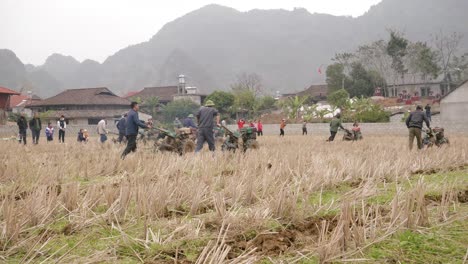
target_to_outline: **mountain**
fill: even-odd
[[[106,86],[121,94],[148,86],[177,84],[177,75],[184,74],[188,76],[188,85],[197,87],[203,92],[207,93],[217,89],[228,89],[240,73],[256,73],[262,77],[264,87],[271,91],[291,92],[301,90],[313,83],[324,83],[325,76],[316,73],[321,64],[327,66],[335,53],[353,51],[357,46],[388,37],[388,29],[401,30],[410,40],[431,41],[431,36],[441,31],[448,33],[457,32],[465,35],[462,45],[463,50],[468,52],[468,17],[465,13],[468,8],[468,0],[384,0],[358,18],[333,16],[324,14],[310,13],[306,9],[297,8],[292,11],[280,10],[254,10],[246,12],[240,12],[234,9],[217,5],[208,5],[166,24],[159,32],[146,42],[124,48],[108,58],[101,64],[88,60],[81,63],[70,57],[57,54],[51,55],[43,66],[34,67],[50,74],[60,89],[96,86]],[[7,63],[3,63],[4,57],[0,56],[0,77],[6,75],[1,71],[13,71],[18,80],[8,77],[7,81],[15,86],[23,78],[25,69],[10,57]],[[32,69],[28,65],[27,72]]]
[[[7,87],[14,90],[20,90],[24,81],[26,80],[26,71],[25,67],[21,61],[17,57],[14,52],[4,49],[0,49],[0,86]]]

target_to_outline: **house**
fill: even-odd
[[[10,104],[11,112],[14,113],[25,113],[26,116],[31,117],[32,117],[32,110],[27,106],[33,102],[37,102],[42,100],[39,96],[35,95],[29,96],[30,95],[18,94],[20,95],[15,95],[11,96],[10,100]]]
[[[326,84],[320,84],[316,85],[312,85],[308,88],[305,90],[298,93],[297,92],[297,96],[308,96],[315,99],[322,100],[326,98],[328,94],[328,85]]]
[[[142,90],[139,92],[135,93],[129,97],[126,97],[131,100],[131,98],[139,98],[143,104],[146,98],[154,97],[158,97],[160,103],[165,105],[170,102],[173,101],[173,97],[178,94],[178,86],[164,86],[160,87],[146,87]]]
[[[125,97],[129,99],[139,98],[144,105],[145,98],[155,97],[159,97],[159,103],[165,105],[175,100],[181,100],[185,99],[190,100],[200,105],[206,97],[206,95],[199,94],[196,87],[184,87],[182,94],[180,91],[180,86],[165,86],[161,87],[146,87],[141,91],[137,93],[132,93],[130,97]]]
[[[102,119],[113,122],[123,114],[129,110],[130,105],[130,101],[115,94],[106,87],[92,88],[70,89],[60,93],[54,96],[41,101],[33,102],[28,106],[32,111],[42,112],[46,121],[55,121],[62,115],[64,115],[68,124],[75,125],[95,125]],[[143,119],[145,117],[139,116]]]
[[[10,89],[4,87],[0,87],[0,124],[4,124],[6,122],[7,118],[7,111],[10,110],[10,99],[12,95],[19,95],[19,93]]]
[[[276,99],[283,99],[298,96],[300,97],[307,96],[311,99],[315,101],[325,100],[328,94],[328,85],[326,84],[319,84],[317,85],[312,85],[310,86],[306,89],[302,91],[293,93],[288,93],[282,94],[280,97],[279,92],[277,92]]]
[[[443,97],[440,102],[441,122],[448,124],[452,124],[456,123],[461,124],[468,124],[468,115],[467,117],[468,109],[468,80],[463,83],[457,88]]]

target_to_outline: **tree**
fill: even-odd
[[[156,116],[158,111],[158,107],[160,103],[160,101],[159,97],[155,96],[153,96],[148,98],[147,98],[143,101],[142,106],[143,109],[148,111],[154,119]]]
[[[463,37],[461,34],[454,32],[448,36],[442,31],[441,31],[433,37],[433,41],[436,48],[436,52],[438,60],[439,65],[446,79],[448,79],[448,75],[450,74],[451,66],[454,59],[458,52],[460,43]]]
[[[235,98],[233,106],[233,110],[237,113],[241,112],[243,113],[247,113],[248,115],[252,115],[254,110],[254,107],[256,99],[254,91],[247,89],[243,89],[245,90],[236,90],[234,94]]]
[[[343,87],[348,86],[350,82],[349,78],[345,75],[344,70],[344,65],[340,63],[335,63],[328,66],[326,72],[326,80],[328,87],[328,93],[332,93],[343,88]]]
[[[256,113],[260,111],[263,111],[275,108],[276,100],[271,96],[266,96],[256,99],[254,106],[254,112]]]
[[[426,43],[417,42],[409,44],[409,62],[408,68],[417,74],[420,74],[423,81],[426,81],[427,77],[437,78],[440,70],[437,64],[437,55],[435,51],[428,47]]]
[[[305,102],[309,99],[308,96],[296,96],[294,97],[290,97],[285,100],[282,105],[283,107],[284,112],[287,113],[289,118],[291,119],[295,119],[299,117],[299,113],[301,108],[304,106]]]
[[[199,105],[188,99],[182,99],[184,100],[179,100],[173,101],[169,103],[164,107],[162,113],[163,111],[164,120],[168,123],[172,122],[175,118],[175,117],[184,118],[188,116],[190,114],[195,114],[196,112],[200,107]]]
[[[215,104],[217,109],[222,113],[228,113],[230,112],[235,100],[235,97],[233,93],[222,91],[214,91],[214,92],[207,96],[206,100],[212,100]]]
[[[388,55],[392,58],[392,68],[397,74],[401,76],[402,80],[403,80],[404,75],[407,71],[406,67],[405,67],[403,59],[407,54],[408,40],[404,38],[401,34],[395,31],[390,31],[390,39],[387,45],[387,51]]]
[[[237,75],[235,83],[231,85],[231,89],[235,92],[247,90],[251,91],[254,95],[256,97],[263,92],[263,88],[262,81],[261,77],[258,74],[254,73],[242,73],[238,75]]]
[[[339,90],[334,92],[327,97],[327,101],[333,106],[337,107],[343,110],[347,105],[349,100],[349,94],[345,89],[341,89]]]

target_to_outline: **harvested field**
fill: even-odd
[[[367,137],[363,142],[325,142],[323,137],[286,136],[283,140],[275,136],[259,137],[260,148],[246,153],[209,153],[191,154],[181,157],[176,154],[156,153],[148,146],[140,145],[136,154],[130,154],[124,162],[119,158],[124,146],[108,143],[101,145],[94,141],[84,145],[73,142],[22,146],[14,142],[0,142],[0,262],[23,263],[246,263],[376,263],[461,263],[467,258],[468,216],[468,137],[451,137],[451,146],[411,152],[407,151],[407,138],[398,136]]]

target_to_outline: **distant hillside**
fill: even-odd
[[[206,6],[167,24],[147,42],[125,48],[110,57],[101,64],[88,60],[81,63],[72,58],[56,54],[49,57],[44,65],[35,68],[46,72],[55,80],[54,89],[96,86],[106,86],[117,92],[123,93],[149,86],[175,84],[179,73],[187,74],[189,85],[198,86],[201,91],[208,92],[218,89],[228,89],[238,73],[256,73],[262,77],[264,86],[269,90],[274,91],[288,92],[301,90],[311,84],[324,82],[324,76],[317,73],[317,68],[322,64],[327,64],[335,53],[353,50],[359,45],[388,36],[387,29],[396,29],[404,32],[409,39],[428,41],[431,35],[440,31],[461,33],[465,35],[463,46],[468,52],[468,17],[465,12],[468,8],[468,0],[384,0],[362,16],[357,18],[332,16],[323,14],[311,14],[304,9],[296,9],[292,11],[278,10],[254,10],[247,12],[240,12],[231,8],[215,5]],[[25,69],[10,56],[0,55],[0,84],[16,89],[24,82]],[[30,80],[40,96],[51,95],[52,89],[48,90],[46,85]],[[36,79],[46,79],[51,82],[50,78],[44,76]]]

